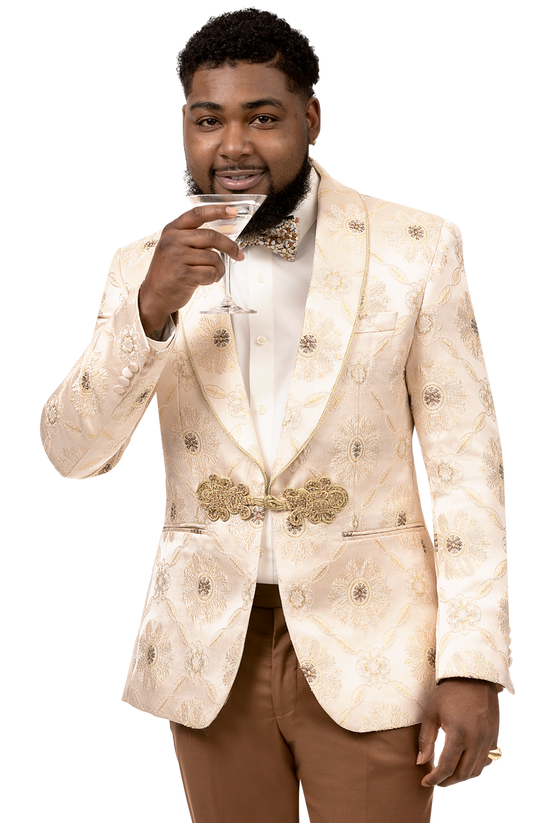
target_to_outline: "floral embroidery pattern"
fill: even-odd
[[[469,294],[465,293],[459,304],[455,322],[459,329],[460,336],[465,346],[476,359],[480,361],[483,359],[483,355],[481,345],[478,328]]]
[[[436,639],[434,626],[430,622],[425,622],[416,628],[409,638],[406,647],[406,661],[414,678],[425,687],[430,687],[435,684],[436,672]]]
[[[121,249],[121,260],[123,265],[128,266],[147,266],[149,260],[149,256],[153,251],[160,237],[160,233],[155,233],[151,235],[126,246]]]
[[[164,630],[162,621],[149,620],[139,640],[137,663],[138,669],[144,686],[151,691],[158,688],[168,676],[170,669],[170,664],[173,660],[172,647],[168,633]]]
[[[443,677],[459,677],[483,679],[492,682],[498,682],[498,673],[492,664],[481,652],[473,650],[474,651],[455,652],[452,656],[444,672]]]
[[[45,423],[49,433],[58,431],[62,416],[63,409],[63,405],[57,396],[53,394],[45,405],[44,414]]]
[[[368,278],[366,287],[360,306],[360,316],[375,314],[386,311],[390,299],[387,293],[385,284],[375,275],[372,275]]]
[[[508,593],[506,592],[503,597],[499,600],[497,616],[499,626],[501,633],[508,645],[510,641],[509,609]]]
[[[116,337],[114,343],[114,355],[127,365],[132,361],[136,361],[141,348],[140,343],[140,336],[135,330],[135,325],[124,326]]]
[[[343,370],[342,379],[348,383],[352,383],[361,387],[372,382],[374,374],[373,364],[371,358],[365,356],[360,352],[356,352],[352,360],[346,364]]]
[[[504,474],[503,459],[501,445],[499,438],[495,437],[491,437],[488,442],[488,445],[482,456],[482,463],[481,467],[482,471],[485,476],[486,483],[501,505],[504,505]]]
[[[466,395],[463,390],[461,382],[451,367],[440,361],[431,361],[416,367],[411,401],[416,422],[429,434],[439,435],[452,428],[461,418],[464,412]]]
[[[384,234],[395,250],[408,262],[430,263],[440,232],[439,224],[426,214],[407,212],[398,210],[389,220],[384,229]]]
[[[200,624],[211,623],[221,615],[226,607],[230,590],[227,576],[222,570],[217,561],[206,551],[200,550],[195,552],[191,559],[184,569],[184,576],[183,601],[189,615],[194,622]]]
[[[174,716],[174,721],[182,725],[192,728],[204,728],[209,724],[208,715],[202,703],[198,700],[193,698],[183,701],[179,706]]]
[[[284,589],[284,599],[289,615],[300,620],[309,613],[314,601],[314,597],[313,592],[308,581],[297,578],[291,581]]]
[[[419,312],[423,299],[424,295],[425,284],[424,280],[420,280],[417,284],[413,282],[409,284],[409,288],[405,298],[405,301],[411,315]]]
[[[363,247],[366,237],[366,223],[364,210],[358,206],[351,204],[341,205],[333,204],[326,214],[326,224],[329,231],[335,235],[335,241],[348,250],[358,251]]]
[[[411,603],[415,606],[423,607],[434,600],[433,588],[428,573],[424,568],[415,565],[407,570],[405,589]]]
[[[151,398],[155,388],[154,384],[147,379],[135,385],[135,390],[125,395],[123,400],[117,408],[112,417],[122,423],[127,421],[137,414],[141,414]]]
[[[360,484],[374,469],[379,451],[379,437],[376,427],[369,417],[359,416],[347,420],[334,434],[330,452],[332,459],[333,473],[349,483]]]
[[[194,681],[204,679],[210,668],[210,660],[207,648],[201,642],[197,641],[190,644],[186,649],[185,662],[185,668],[190,678]]]
[[[302,336],[300,342],[295,368],[295,374],[298,379],[308,382],[319,380],[329,374],[341,357],[341,350],[342,346],[340,334],[332,319],[327,317],[321,312],[316,312],[309,310],[306,314]]]
[[[436,308],[427,306],[420,311],[415,327],[415,333],[417,341],[427,346],[438,338],[442,328],[442,319]]]
[[[233,371],[238,367],[234,353],[233,334],[230,320],[225,324],[219,315],[202,316],[199,321],[197,331],[191,343],[191,349],[194,353],[195,360],[207,371],[222,374]]]
[[[383,505],[379,526],[383,528],[401,528],[410,524],[414,521],[414,507],[412,490],[406,486],[397,486],[386,499]]]
[[[461,510],[439,515],[437,520],[439,535],[439,549],[436,555],[438,565],[446,578],[461,579],[473,575],[476,569],[482,565],[487,556],[485,549],[489,546],[481,527],[477,520]]]
[[[330,592],[329,599],[336,615],[343,623],[362,630],[366,630],[377,623],[384,615],[389,605],[389,598],[391,590],[380,567],[370,558],[352,559],[334,581]]]
[[[232,644],[227,651],[225,656],[223,680],[224,685],[228,686],[232,684],[238,669],[242,655],[245,638],[245,634],[241,633],[237,639]]]
[[[353,277],[350,272],[340,270],[332,264],[328,264],[318,271],[315,284],[317,290],[323,294],[326,299],[341,299],[350,292],[352,287]]]
[[[92,352],[89,360],[82,361],[78,376],[72,387],[72,395],[76,410],[83,417],[93,416],[102,410],[102,406],[106,397],[108,385],[108,373],[105,368],[99,352]]]
[[[190,390],[196,379],[192,366],[187,353],[182,350],[177,352],[172,364],[173,371],[177,378],[178,378],[180,389],[182,388],[186,391]]]
[[[246,392],[243,386],[237,386],[236,389],[228,394],[228,405],[231,416],[235,418],[238,423],[243,424],[247,423],[250,418],[250,413],[248,400]]]
[[[379,688],[390,681],[390,676],[391,666],[389,661],[384,655],[381,648],[373,649],[368,645],[364,651],[357,652],[357,663],[356,667],[358,674],[362,677],[365,684]]]
[[[450,455],[440,452],[429,460],[427,467],[429,479],[435,490],[439,492],[449,493],[460,485],[464,475],[464,469],[454,455]]]
[[[292,523],[289,517],[283,517],[282,525],[276,545],[276,551],[281,557],[295,562],[299,560],[316,556],[320,549],[324,545],[327,538],[327,528],[325,524],[312,524],[306,521],[296,525]]]
[[[153,599],[158,603],[165,601],[166,603],[167,593],[170,587],[171,583],[170,567],[168,563],[164,561],[160,561],[157,567],[157,571],[155,579]]]
[[[219,442],[211,425],[208,418],[201,413],[199,409],[187,406],[182,415],[181,426],[174,425],[174,432],[177,445],[181,455],[188,464],[193,473],[197,476],[206,476],[217,461]]]
[[[461,594],[458,597],[449,601],[446,617],[452,631],[467,634],[469,631],[478,629],[478,624],[481,617],[481,610],[475,603],[474,598],[467,598]]]
[[[336,665],[335,657],[313,637],[301,636],[295,641],[295,648],[298,658],[300,667],[309,685],[319,700],[327,705],[333,699],[337,697],[341,690],[340,670]]]
[[[372,712],[364,717],[362,722],[361,731],[364,732],[378,730],[386,730],[408,726],[413,724],[413,720],[407,712],[396,705],[381,703],[374,708]]]

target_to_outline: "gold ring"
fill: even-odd
[[[500,763],[505,757],[505,753],[502,744],[498,742],[498,747],[495,749],[491,749],[488,755],[489,760],[491,760],[494,767],[496,763]]]

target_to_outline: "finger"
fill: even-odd
[[[222,233],[210,228],[191,229],[187,233],[187,241],[195,248],[217,249],[219,251],[228,254],[232,259],[239,260],[244,260],[244,255],[237,243]]]
[[[171,221],[168,227],[190,232],[190,238],[196,248],[214,248],[228,255],[235,260],[244,260],[244,254],[236,243],[228,237],[222,230],[218,231],[215,227],[210,227],[206,225],[222,218],[227,219],[235,216],[239,210],[234,206],[199,206],[193,209],[183,212]]]
[[[197,282],[198,278],[202,278],[202,282],[208,279],[210,283],[215,279],[220,280],[224,274],[225,268],[223,257],[215,250],[211,249],[198,249],[190,247],[185,249],[184,254],[172,265],[168,266],[168,272],[172,282],[184,280],[193,282]]]
[[[417,760],[417,765],[425,764],[433,757],[435,744],[440,726],[437,715],[425,715],[420,730],[418,741],[419,750]]]
[[[238,213],[238,208],[234,206],[229,206],[225,204],[219,204],[215,205],[210,205],[196,206],[185,212],[169,224],[169,227],[174,227],[182,230],[198,228],[205,223],[214,221],[220,219],[225,219]]]
[[[483,752],[474,763],[470,758],[463,756],[460,760],[453,774],[448,778],[442,781],[439,785],[442,787],[450,786],[480,776],[485,767],[492,762]]]
[[[439,785],[448,785],[453,782],[452,777],[455,773],[464,751],[464,747],[463,742],[460,737],[451,733],[446,733],[445,743],[438,762],[435,768],[423,778],[422,785],[427,787]]]

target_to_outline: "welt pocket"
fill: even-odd
[[[390,528],[376,529],[364,531],[342,531],[342,537],[351,540],[359,540],[377,537],[392,536],[400,536],[407,533],[421,531],[426,533],[426,525],[422,523],[412,525]]]
[[[379,313],[363,313],[359,315],[355,331],[356,334],[367,333],[376,333],[388,331],[395,331],[398,313],[396,312],[381,312]]]
[[[204,534],[208,531],[205,526],[198,524],[165,524],[163,527],[163,532],[174,532],[178,533],[199,534]]]

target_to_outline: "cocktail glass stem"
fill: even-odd
[[[230,259],[228,255],[224,253],[223,256],[223,260],[225,268],[224,275],[224,281],[225,295],[223,305],[228,307],[234,305],[234,302],[231,296],[231,264]]]

